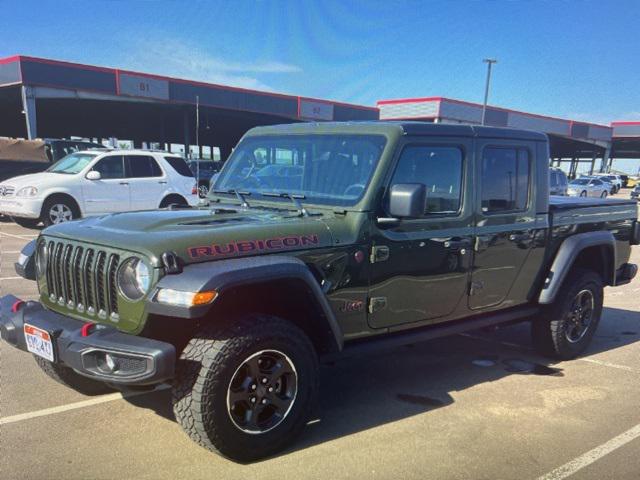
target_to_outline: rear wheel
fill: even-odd
[[[183,429],[195,442],[208,449],[240,462],[253,461],[273,454],[281,450],[301,432],[314,405],[318,389],[318,366],[316,354],[309,339],[298,327],[287,321],[272,316],[252,315],[223,328],[210,326],[199,333],[185,348],[178,364],[172,394],[174,414]]]
[[[606,198],[608,195],[607,191],[603,191],[601,194],[601,198]]]
[[[188,204],[184,198],[179,196],[168,196],[163,199],[160,204],[159,208],[167,208],[173,205],[182,206],[187,206]]]
[[[586,191],[582,191],[580,195],[580,197],[587,197],[587,193]]]
[[[600,275],[593,271],[577,268],[570,273],[565,280],[558,294],[556,301],[542,312],[542,318],[532,320],[532,335],[534,347],[540,352],[546,355],[561,359],[568,359],[575,358],[587,348],[597,328],[601,316],[603,301],[603,283]]]
[[[70,368],[57,364],[51,362],[40,357],[34,355],[34,359],[45,374],[56,381],[85,395],[97,395],[111,392],[114,390],[104,383],[96,381],[78,374]]]

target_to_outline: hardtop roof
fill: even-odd
[[[255,127],[248,132],[246,136],[263,135],[310,134],[383,134],[398,133],[406,135],[479,137],[484,138],[503,138],[542,141],[547,141],[547,136],[542,133],[528,130],[508,128],[470,125],[447,124],[415,121],[359,121],[357,122],[320,122],[284,124]]]

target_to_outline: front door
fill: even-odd
[[[476,202],[476,237],[474,243],[474,262],[470,288],[469,305],[470,309],[480,309],[498,306],[514,305],[526,301],[526,295],[522,289],[517,287],[517,280],[521,270],[531,250],[535,232],[535,207],[533,186],[535,145],[531,142],[515,142],[480,138],[477,142],[476,161],[477,177],[479,181],[479,189]]]
[[[424,214],[419,218],[402,220],[396,223],[378,223],[373,226],[370,278],[369,323],[372,328],[390,327],[402,324],[437,322],[446,319],[466,297],[469,270],[471,266],[473,199],[473,187],[471,161],[472,139],[435,139],[425,138],[407,142],[401,151],[387,186],[402,183],[421,183],[427,186],[427,200]],[[382,205],[380,215],[384,218],[386,206]]]
[[[125,177],[125,171],[122,155],[111,155],[102,158],[95,163],[91,170],[99,172],[101,176],[100,180],[91,180],[84,178],[82,184],[82,189],[85,205],[85,211],[88,215],[115,212],[126,211],[130,209],[130,201],[129,184]]]

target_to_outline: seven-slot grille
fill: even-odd
[[[15,187],[11,186],[4,185],[0,185],[0,196],[11,196],[13,195],[15,191]]]
[[[79,312],[97,316],[102,319],[110,318],[115,321],[119,320],[116,281],[117,271],[120,261],[119,255],[99,249],[50,240],[46,240],[46,285],[50,300],[60,305]]]

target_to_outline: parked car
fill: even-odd
[[[638,184],[631,190],[630,195],[631,198],[640,201],[640,184]]]
[[[633,188],[639,184],[640,184],[640,177],[636,176],[630,176],[628,179],[627,183],[627,187],[629,188]]]
[[[558,168],[549,168],[550,187],[549,191],[550,195],[567,196],[568,183],[568,179],[566,173],[562,170]]]
[[[629,182],[629,176],[625,174],[622,174],[618,176],[620,177],[622,184],[622,188],[625,188],[630,187]]]
[[[622,187],[622,180],[618,175],[602,173],[594,173],[592,176],[600,179],[609,181],[614,187],[610,193],[613,194],[617,193]]]
[[[319,361],[374,352],[456,333],[518,321],[531,321],[533,345],[545,355],[565,360],[575,358],[589,346],[602,314],[604,287],[630,283],[638,268],[629,262],[632,245],[640,244],[640,230],[634,201],[549,197],[548,136],[529,131],[413,122],[360,122],[286,125],[254,128],[244,136],[220,174],[208,205],[192,209],[126,213],[52,226],[24,248],[16,269],[19,275],[39,283],[40,302],[24,302],[10,294],[0,299],[0,326],[3,341],[33,354],[39,366],[56,381],[85,392],[103,391],[107,386],[148,386],[171,380],[174,417],[187,434],[204,447],[243,463],[281,452],[304,429],[319,394]],[[286,191],[273,187],[276,177],[258,176],[254,166],[257,150],[286,152],[292,166],[302,167],[298,183]]]
[[[190,160],[188,163],[190,169],[194,175],[198,180],[198,191],[200,198],[204,198],[207,196],[211,179],[214,175],[220,171],[222,162],[218,162],[210,160]]]
[[[567,192],[569,196],[590,197],[596,197],[605,198],[608,196],[611,185],[598,178],[584,177],[580,177],[569,182]]]
[[[77,219],[83,217],[108,213],[161,208],[174,204],[181,205],[195,205],[198,201],[194,177],[183,158],[163,152],[140,150],[115,150],[101,149],[73,153],[60,160],[44,172],[15,177],[0,184],[0,213],[13,218],[16,223],[28,227],[34,227],[40,222],[47,226]]]

